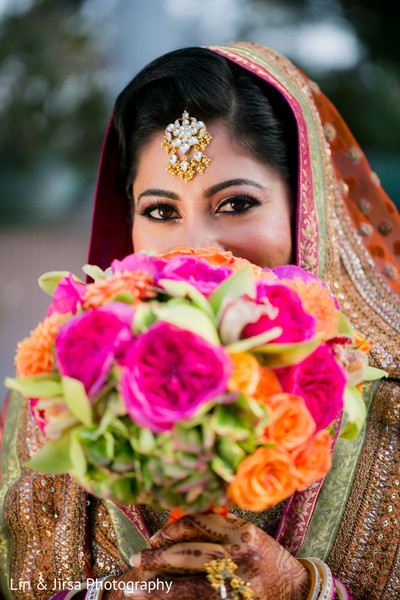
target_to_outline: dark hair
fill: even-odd
[[[114,122],[119,138],[119,155],[117,171],[117,184],[120,192],[130,197],[140,155],[137,149],[143,148],[153,137],[181,115],[185,109],[192,115],[208,124],[214,121],[224,121],[231,137],[253,157],[265,163],[296,188],[297,182],[297,137],[295,119],[288,104],[275,88],[231,61],[208,49],[195,47],[182,49],[165,54],[145,67],[119,95],[115,104]]]

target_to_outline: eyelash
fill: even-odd
[[[220,202],[215,210],[216,214],[223,207],[234,201],[240,200],[244,200],[247,205],[246,207],[240,210],[222,211],[222,214],[232,216],[244,213],[251,208],[260,204],[260,202],[252,197],[242,193],[243,194],[232,196]],[[150,220],[160,222],[177,221],[180,217],[170,217],[165,219],[153,217],[150,213],[162,208],[176,208],[171,205],[164,202],[155,202],[137,213],[141,216],[144,216]]]

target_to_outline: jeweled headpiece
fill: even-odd
[[[202,174],[211,161],[202,151],[206,148],[212,138],[208,132],[205,123],[191,116],[185,111],[182,115],[182,119],[177,119],[174,123],[170,123],[166,128],[162,143],[166,151],[170,156],[165,170],[173,175],[179,175],[185,183],[191,180],[196,172]],[[192,159],[188,155],[193,151]]]

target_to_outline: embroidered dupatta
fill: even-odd
[[[292,108],[298,127],[299,166],[297,212],[297,264],[316,274],[327,283],[355,327],[374,341],[372,357],[376,365],[389,371],[390,379],[378,384],[370,383],[364,393],[369,412],[366,426],[355,442],[336,442],[332,470],[323,481],[291,497],[287,503],[276,537],[295,556],[318,556],[329,563],[335,576],[345,583],[355,599],[374,597],[383,600],[395,599],[400,581],[400,529],[397,524],[399,513],[400,478],[398,429],[400,420],[399,351],[398,347],[400,288],[397,259],[400,252],[400,219],[340,116],[318,88],[286,59],[270,50],[245,43],[234,43],[212,49],[263,79],[278,89]],[[126,569],[131,554],[148,545],[149,532],[137,507],[122,508],[90,497],[67,476],[44,476],[22,468],[21,464],[38,449],[42,441],[25,403],[17,394],[11,394],[3,414],[7,423],[1,453],[2,484],[0,488],[0,587],[5,598],[46,598],[57,592],[53,581],[83,581],[88,577],[117,574]],[[105,140],[96,196],[89,262],[106,267],[114,257],[120,258],[132,251],[127,201],[116,193],[114,182],[116,159],[116,136],[111,123]],[[30,580],[30,589],[15,590],[18,580]],[[41,579],[46,583],[46,590],[37,586]]]

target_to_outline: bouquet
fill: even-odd
[[[294,265],[268,271],[217,249],[196,250],[181,248],[159,257],[146,251],[113,262],[106,271],[87,264],[82,270],[94,280],[89,284],[66,272],[47,273],[39,280],[42,288],[54,296],[47,315],[34,331],[18,345],[16,357],[17,377],[6,379],[6,385],[28,397],[33,417],[43,432],[44,445],[26,466],[42,472],[69,473],[92,494],[121,503],[147,503],[156,508],[200,511],[229,503],[254,511],[264,510],[323,477],[329,471],[332,442],[341,427],[341,437],[355,438],[365,419],[365,406],[360,392],[362,381],[381,378],[385,373],[368,365],[368,342],[353,330],[324,283]]]

